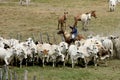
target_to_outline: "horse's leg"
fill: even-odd
[[[83,26],[82,30],[86,31],[86,24],[87,26],[86,20],[84,23],[83,21]]]
[[[82,30],[85,30],[85,27],[84,29],[85,25],[85,22],[82,22]]]
[[[64,22],[65,26],[65,31],[66,29],[66,22]]]
[[[63,23],[61,23],[61,31],[65,30],[63,28]]]
[[[87,20],[86,23],[86,30],[88,30],[89,20]]]
[[[58,24],[58,28],[57,28],[59,31],[59,21]]]
[[[88,20],[84,22],[84,29],[85,31],[89,29],[87,28],[89,23],[89,20]]]

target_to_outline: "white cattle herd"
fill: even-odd
[[[71,66],[73,69],[75,65],[79,63],[86,67],[86,69],[90,61],[94,63],[94,66],[99,66],[101,61],[105,63],[105,65],[107,65],[107,61],[110,60],[112,60],[114,58],[120,58],[120,41],[119,37],[113,36],[112,35],[108,36],[102,37],[98,35],[96,36],[89,36],[85,39],[80,41],[76,41],[73,43],[69,45],[65,42],[63,41],[58,44],[42,43],[38,42],[34,42],[32,38],[28,38],[26,41],[20,42],[19,40],[15,39],[6,39],[2,37],[0,37],[0,63],[4,63],[7,65],[12,65],[12,61],[13,63],[16,59],[19,60],[16,64],[19,63],[21,68],[22,66],[23,61],[25,61],[27,66],[27,62],[29,61],[30,62],[39,63],[44,67],[46,64],[47,63],[52,63],[52,66],[55,67],[56,65],[56,63],[60,62],[64,63],[61,65],[66,66],[67,63],[71,64]],[[41,64],[39,61],[38,59],[39,59],[41,60]]]

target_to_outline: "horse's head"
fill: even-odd
[[[64,18],[66,21],[68,13],[68,12],[64,12]]]
[[[92,17],[97,18],[96,13],[96,11],[94,9],[92,12],[91,10],[91,15]]]

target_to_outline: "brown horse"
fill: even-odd
[[[70,37],[73,35],[69,32],[62,30],[63,31],[59,31],[58,34],[62,34],[65,40],[65,43],[66,41],[69,45],[77,40],[81,40],[86,38],[82,35],[80,34],[78,34],[74,40]]]
[[[64,12],[64,15],[58,18],[58,31],[59,29],[59,24],[61,28],[61,30],[63,30],[64,25],[66,30],[66,23],[68,12]]]
[[[97,18],[96,13],[96,11],[92,11],[82,14],[80,14],[74,17],[74,26],[77,26],[78,21],[81,21],[83,26],[83,28],[81,29],[86,30],[85,28],[89,23],[89,22],[91,19],[91,17]]]

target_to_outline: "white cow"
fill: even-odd
[[[67,57],[68,55],[67,50],[68,52],[68,43],[64,42],[61,42],[60,41],[59,46],[61,53],[65,56],[64,67],[67,60],[69,58]]]
[[[79,40],[77,41],[75,41],[75,45],[78,47],[83,46],[86,40],[84,39],[80,40],[79,42]]]
[[[35,53],[37,53],[37,47],[32,38],[28,38],[25,43],[27,44],[29,49]]]
[[[8,48],[9,46],[9,41],[8,40],[3,38],[4,37],[0,37],[0,47],[4,48]]]
[[[60,47],[59,46],[54,44],[55,45],[52,45],[48,43],[42,43],[44,44],[39,44],[37,45],[38,53],[38,54],[42,61],[43,67],[44,67],[45,60],[47,62],[53,62],[53,68],[55,65],[56,60],[57,61],[64,61],[64,56],[65,55],[61,54]],[[58,60],[58,59],[59,59],[60,60]]]
[[[84,45],[79,47],[80,52],[84,55],[85,58],[84,59],[86,69],[89,62],[90,60],[91,62],[93,58],[94,65],[97,66],[97,58],[98,58],[97,54],[99,51],[99,47],[98,49],[97,45],[93,44],[88,45],[90,46],[84,46]]]
[[[1,47],[0,48],[0,58],[4,60],[6,65],[10,65],[9,64],[13,57],[16,52],[17,51],[13,49],[15,48],[11,48],[5,49]]]
[[[109,50],[105,49],[101,41],[102,39],[106,39],[105,38],[98,36],[93,37],[88,39],[87,38],[83,46],[87,48],[88,50],[90,46],[93,45],[97,48],[96,49],[98,48],[98,52],[97,55],[99,55],[95,57],[97,58],[98,56],[98,59],[103,61],[107,59],[108,58],[110,53]],[[84,56],[90,56],[88,54]],[[83,50],[82,48],[81,50]],[[83,52],[85,52],[84,50]],[[94,48],[93,47],[93,49],[94,49]],[[106,62],[105,61],[105,63],[106,63]],[[87,65],[86,64],[86,66],[87,66]]]
[[[112,13],[114,11],[117,4],[118,0],[109,0],[109,9]]]
[[[43,68],[45,65],[45,61],[48,62],[49,60],[49,55],[51,52],[51,45],[48,43],[44,43],[42,44],[37,44],[38,54],[39,58],[42,60],[42,64]]]
[[[51,45],[52,49],[51,47],[51,51],[52,55],[51,53],[50,57],[51,58],[53,63],[53,68],[55,66],[55,62],[60,62],[58,61],[64,62],[64,59],[65,57],[61,52],[59,45],[56,45],[55,44]]]
[[[98,46],[100,50],[101,47],[103,47],[102,43],[99,39],[95,38],[89,38],[91,39],[86,39],[85,44],[84,42],[84,46],[88,47],[92,44],[94,44]]]
[[[20,41],[16,39],[10,39],[8,40],[9,44],[7,44],[11,47],[12,47],[17,44],[19,44]]]
[[[120,59],[120,40],[119,36],[114,36],[112,35],[109,37],[112,41],[114,46],[113,46],[115,53],[115,57],[119,59]]]
[[[19,43],[19,40],[15,39],[7,39],[0,37],[0,47],[6,48],[5,49],[9,47],[13,47],[15,45]]]
[[[34,56],[37,52],[37,48],[35,44],[32,39],[33,38],[28,38],[25,42],[15,43],[16,44],[12,43],[15,44],[13,46],[17,51],[18,52],[15,57],[20,61],[20,66],[21,68],[23,59],[27,60],[26,61],[26,65],[27,67],[27,62],[30,61],[34,63],[33,60],[34,62]]]
[[[78,58],[84,58],[84,55],[80,52],[79,51],[79,50],[76,45],[71,44],[69,47],[68,52],[68,57],[69,55],[71,60],[72,66],[73,69],[74,67],[74,66]]]
[[[20,67],[22,67],[22,63],[23,59],[27,59],[27,55],[30,54],[30,49],[29,51],[28,46],[25,42],[21,42],[13,46],[17,52],[15,55],[15,58],[20,61]],[[27,65],[27,64],[26,63],[26,65]]]
[[[26,66],[28,61],[33,63],[34,66],[34,63],[35,55],[37,55],[37,47],[32,38],[28,38],[24,43],[26,45],[27,45],[24,49],[24,50],[27,55],[26,64]]]
[[[60,42],[59,45],[60,49],[62,54],[66,55],[68,48],[68,43],[64,42]]]
[[[19,0],[20,5],[25,5],[29,6],[30,5],[30,1],[32,0]]]
[[[110,55],[109,55],[112,59],[113,55],[113,42],[109,39],[105,38],[107,39],[103,39],[102,42],[103,45],[105,49],[108,49],[106,50],[110,51]]]

